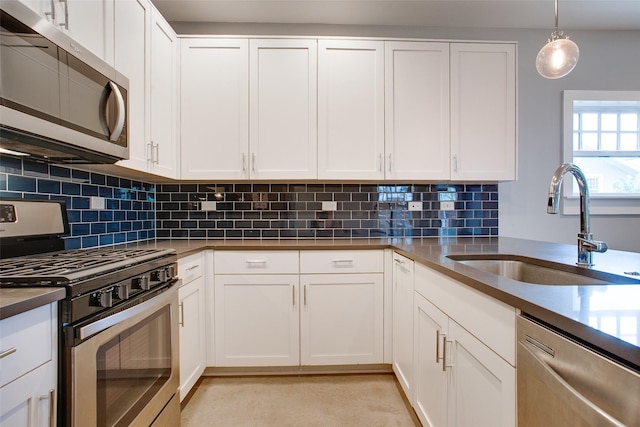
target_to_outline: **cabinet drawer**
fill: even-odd
[[[368,273],[383,272],[384,268],[384,259],[382,250],[362,250],[358,251],[350,250],[342,251],[326,250],[324,251],[301,251],[300,256],[300,272],[304,274],[309,273]]]
[[[203,252],[199,252],[199,253],[187,256],[178,260],[178,275],[182,280],[184,285],[202,276],[204,269],[203,256]]]
[[[297,274],[299,271],[299,255],[298,251],[216,251],[214,254],[214,264],[215,274]]]
[[[52,359],[52,348],[57,344],[53,342],[52,333],[52,320],[53,314],[51,305],[45,305],[35,309],[4,319],[0,321],[0,386],[3,386]]]

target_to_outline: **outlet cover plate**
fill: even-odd
[[[414,201],[415,202],[409,202],[408,206],[408,210],[411,211],[421,211],[422,209],[422,202],[418,202]]]
[[[333,201],[323,201],[322,204],[322,211],[336,211],[337,209],[337,202]]]
[[[201,210],[204,211],[216,211],[216,201],[202,201],[201,204]]]
[[[452,201],[442,201],[441,203],[440,201],[440,206],[441,210],[446,211],[454,210],[455,208],[454,202]]]
[[[90,199],[90,209],[95,210],[103,210],[106,208],[106,204],[105,199],[104,197],[91,196]]]

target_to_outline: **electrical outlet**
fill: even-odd
[[[408,210],[411,211],[418,211],[422,210],[422,202],[417,202],[413,201],[415,202],[409,202],[408,205]]]
[[[333,201],[323,201],[322,204],[322,211],[336,211],[337,209],[337,202]]]
[[[201,210],[204,211],[216,211],[216,201],[202,201],[201,204]]]
[[[103,197],[92,196],[91,198],[90,196],[90,209],[97,210],[103,210],[107,207],[106,206],[105,198]]]
[[[440,203],[440,209],[444,211],[448,211],[456,209],[453,201],[443,201],[441,202]]]

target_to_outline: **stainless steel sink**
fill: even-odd
[[[496,254],[498,255],[449,255],[448,258],[473,268],[521,282],[533,284],[550,285],[589,285],[628,284],[640,284],[640,281],[617,275],[591,270],[584,268],[514,255]]]

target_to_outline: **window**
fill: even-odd
[[[595,214],[640,214],[640,91],[564,91],[564,162],[574,163],[582,169],[587,179],[592,202],[591,212]],[[563,206],[563,212],[569,214],[578,213],[578,189],[574,179],[564,185],[565,202]]]

